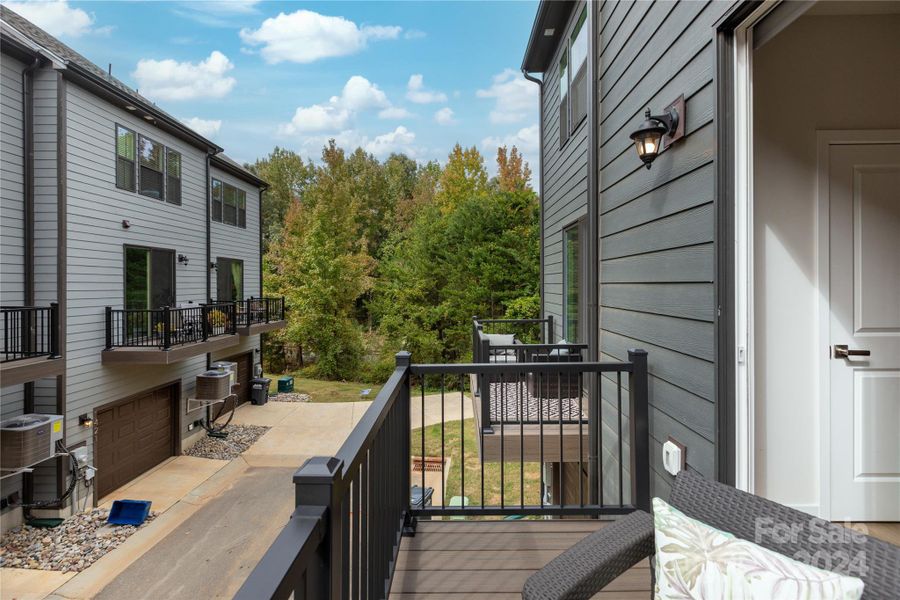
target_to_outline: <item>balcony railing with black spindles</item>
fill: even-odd
[[[402,534],[414,530],[416,519],[433,517],[578,516],[622,515],[637,509],[649,510],[650,480],[647,387],[647,353],[634,349],[625,362],[572,362],[412,365],[409,353],[397,354],[396,369],[336,455],[309,459],[295,474],[296,508],[291,518],[235,596],[239,600],[302,598],[386,599]],[[511,381],[522,384],[503,393],[514,395],[508,405],[519,417],[519,422],[501,437],[520,427],[516,443],[500,444],[500,460],[484,461],[485,434],[471,428],[471,381],[489,376],[501,386]],[[419,459],[423,465],[429,452],[457,467],[458,475],[447,478],[447,488],[433,506],[411,505],[410,484],[426,485],[425,472],[411,474],[411,467]],[[578,399],[588,407],[579,414],[576,456],[564,456],[561,402],[573,400],[558,393],[566,379],[577,380],[568,389],[602,389],[601,397]],[[564,492],[548,499],[544,493],[543,461],[577,465],[589,475],[566,488],[565,468],[558,468],[559,490],[573,490],[568,501]],[[525,452],[523,414],[537,410],[541,453],[538,457]],[[603,386],[580,385],[590,377],[603,377]],[[542,451],[558,443],[559,455],[550,459]],[[445,499],[450,495],[474,499],[451,505]],[[540,488],[525,473],[540,469]],[[417,403],[421,417],[412,422],[412,402]],[[431,404],[438,395],[438,406],[426,406],[426,390],[430,390]],[[556,412],[544,408],[556,406]]]
[[[218,302],[180,307],[164,307],[157,309],[115,309],[106,306],[106,349],[111,350],[117,347],[139,347],[150,348],[155,347],[167,350],[175,346],[206,341],[219,336],[236,334],[237,322],[237,310],[235,302]]]
[[[285,301],[284,297],[272,297],[252,298],[236,301],[238,325],[240,327],[247,327],[253,325],[263,324],[285,320]]]
[[[47,307],[19,306],[0,307],[2,314],[3,353],[1,363],[45,356],[49,358],[60,358],[59,332],[60,326],[59,307],[57,303],[52,303]]]

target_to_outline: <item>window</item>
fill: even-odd
[[[246,191],[216,179],[211,179],[211,220],[246,229],[247,212],[246,199]]]
[[[582,311],[582,252],[580,230],[581,225],[577,224],[563,231],[563,250],[564,254],[563,275],[563,287],[564,333],[566,341],[573,343],[578,342],[582,336],[581,329]]]
[[[135,173],[136,169],[135,156],[135,147],[136,137],[134,132],[120,125],[116,125],[116,187],[122,189],[133,192],[135,191]]]
[[[223,223],[230,225],[237,225],[237,188],[227,184],[224,187]]]
[[[172,204],[181,205],[181,154],[169,148],[166,148],[166,201]]]
[[[568,56],[565,51],[560,61],[559,70],[560,99],[559,112],[559,124],[560,146],[564,145],[568,138],[569,131],[568,116],[568,85],[569,81],[568,62]]]
[[[560,143],[561,148],[566,142],[570,135],[586,116],[588,100],[587,72],[588,46],[588,34],[585,26],[587,15],[586,7],[580,15],[561,57],[559,65],[560,102],[559,109],[559,121]]]
[[[571,36],[570,51],[570,62],[572,75],[571,90],[571,126],[573,130],[585,117],[587,112],[587,58],[588,50],[587,29],[584,25],[586,20],[586,8],[582,13]]]
[[[164,192],[164,146],[140,135],[139,140],[139,192],[143,195],[162,200]]]
[[[246,228],[246,192],[243,190],[237,190],[237,225],[242,228]]]
[[[211,210],[211,220],[218,222],[222,222],[223,208],[223,189],[224,185],[220,180],[213,179],[211,185],[211,201],[212,205]]]
[[[243,299],[243,261],[225,258],[217,258],[216,267],[217,291],[217,301],[238,301]]]

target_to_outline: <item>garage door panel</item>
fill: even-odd
[[[173,406],[176,395],[176,387],[171,386],[150,391],[98,412],[98,422],[96,450],[98,489],[98,496],[103,496],[127,483],[172,455],[173,441]]]

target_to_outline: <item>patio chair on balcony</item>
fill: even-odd
[[[557,399],[576,398],[581,396],[583,382],[581,377],[577,375],[568,375],[548,376],[529,372],[527,380],[528,394],[534,398]],[[579,350],[562,348],[545,353],[536,353],[529,356],[526,362],[540,363],[551,362],[582,362],[583,358]],[[559,344],[564,345],[565,341]]]
[[[704,478],[690,471],[683,471],[678,474],[668,502],[687,516],[788,557],[831,557],[830,565],[819,565],[836,572],[861,578],[865,585],[863,599],[894,599],[900,586],[900,548],[883,541],[856,533],[850,535],[847,529],[774,502]],[[522,597],[528,600],[590,599],[619,576],[655,551],[653,517],[646,512],[638,510],[578,542],[530,577],[525,584]],[[791,532],[791,535],[760,535],[760,523],[768,523]],[[854,568],[852,557],[864,556],[864,569],[850,573],[847,567]],[[847,555],[851,560],[838,560]]]

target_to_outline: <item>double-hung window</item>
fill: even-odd
[[[166,184],[165,197],[167,202],[176,205],[181,205],[181,179],[182,175],[181,164],[181,154],[169,148],[166,148]]]
[[[164,146],[143,136],[139,136],[139,192],[149,197],[162,200],[164,196],[164,158],[165,150]]]
[[[559,62],[559,83],[560,89],[559,122],[560,146],[564,145],[570,136],[586,116],[588,99],[587,61],[588,57],[588,37],[586,24],[587,7],[581,13],[566,44]]]
[[[246,191],[214,178],[211,181],[211,220],[246,229],[247,212]]]
[[[125,190],[135,192],[136,166],[135,155],[136,139],[135,132],[119,125],[116,125],[116,187]]]

